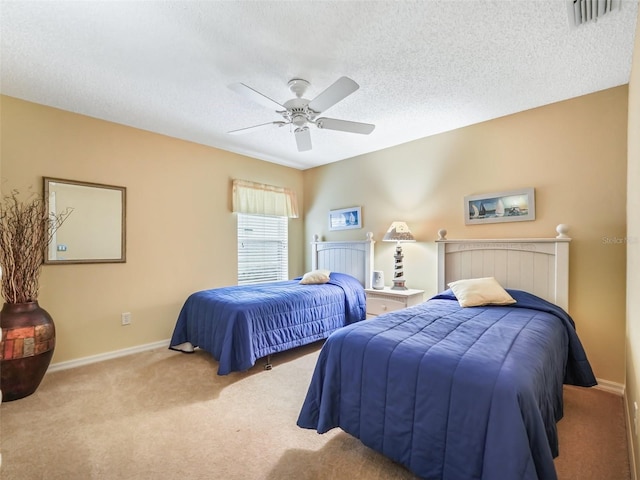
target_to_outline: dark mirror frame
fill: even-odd
[[[45,201],[47,212],[50,212],[49,197],[50,199],[50,185],[51,183],[72,185],[82,187],[120,191],[121,195],[121,202],[120,221],[121,227],[120,250],[120,258],[96,258],[87,256],[87,258],[60,259],[49,259],[49,247],[43,252],[44,258],[44,263],[49,265],[58,264],[80,264],[103,263],[126,263],[126,187],[95,183],[48,177],[43,177],[43,197]],[[73,211],[65,221],[70,221],[73,217]],[[64,222],[60,228],[64,229]]]

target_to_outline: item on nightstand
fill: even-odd
[[[394,221],[389,228],[383,237],[383,241],[390,242],[396,242],[396,246],[394,258],[394,265],[393,290],[407,290],[405,283],[403,267],[403,258],[401,242],[416,242],[409,228],[405,222]]]
[[[384,272],[382,271],[373,271],[373,275],[372,286],[373,289],[380,290],[384,289]]]

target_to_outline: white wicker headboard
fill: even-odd
[[[371,288],[372,280],[372,273],[374,254],[374,245],[373,234],[369,232],[365,241],[333,241],[325,242],[319,241],[319,236],[314,234],[314,241],[311,242],[312,248],[312,269],[325,269],[337,272],[348,274],[358,279],[365,288]]]
[[[556,230],[558,235],[554,238],[500,239],[450,240],[446,238],[446,230],[440,230],[437,242],[438,252],[438,291],[444,291],[449,282],[461,279],[494,276],[503,287],[528,291],[557,305],[568,311],[569,273],[569,243],[572,239],[567,236],[568,226],[560,224]]]

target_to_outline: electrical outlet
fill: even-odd
[[[131,323],[131,313],[129,312],[125,312],[121,314],[121,323],[123,326],[132,324]]]

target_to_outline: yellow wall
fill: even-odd
[[[67,265],[43,265],[39,302],[56,321],[57,342],[53,363],[109,352],[168,339],[185,298],[193,291],[237,283],[236,218],[230,211],[230,182],[233,177],[294,188],[299,196],[300,211],[304,211],[303,178],[301,171],[211,148],[3,96],[0,100],[2,119],[0,159],[3,190],[33,188],[41,192],[43,176],[123,186],[127,187],[127,262],[123,264]],[[304,266],[303,219],[290,220],[290,274],[301,274]],[[124,327],[119,323],[121,312],[132,312],[132,325]]]
[[[42,176],[127,186],[127,260],[125,264],[43,266],[40,302],[55,318],[59,337],[54,363],[168,339],[183,301],[192,291],[236,283],[235,216],[229,212],[229,181],[233,177],[292,187],[298,192],[305,219],[291,220],[290,275],[299,274],[310,267],[307,246],[314,232],[322,234],[326,240],[361,239],[370,230],[378,241],[392,220],[407,220],[419,242],[404,246],[407,284],[431,294],[436,293],[435,240],[438,228],[448,228],[450,238],[468,238],[552,236],[558,222],[571,225],[571,311],[598,378],[624,383],[625,293],[625,245],[617,241],[625,237],[627,118],[628,88],[623,86],[457,130],[303,172],[223,151],[2,96],[1,166],[2,188],[33,186],[40,189]],[[536,221],[464,226],[462,197],[470,194],[536,187]],[[327,232],[327,210],[362,205],[364,229]],[[376,243],[376,267],[391,279],[393,244]],[[120,312],[132,312],[132,326],[120,327]]]
[[[360,239],[370,230],[376,240],[375,269],[384,270],[388,285],[392,275],[394,245],[379,241],[393,220],[405,220],[418,240],[415,244],[404,244],[404,270],[408,287],[425,289],[427,295],[436,294],[436,253],[434,241],[439,228],[447,228],[450,238],[537,237],[556,236],[555,228],[558,223],[569,223],[571,237],[570,310],[597,377],[620,384],[624,382],[625,289],[625,246],[621,241],[625,236],[627,113],[628,89],[623,86],[422,139],[388,149],[305,171],[306,238],[317,232],[327,240]],[[524,188],[535,187],[536,221],[464,226],[463,199],[465,195]],[[327,210],[362,205],[363,229],[327,232]]]
[[[640,402],[640,214],[640,61],[640,13],[639,13],[636,30],[634,54],[629,89],[628,143],[627,218],[627,295],[626,380],[626,396],[628,412],[633,412],[633,403]],[[632,449],[635,466],[640,466],[640,445],[637,435],[632,433]],[[633,413],[631,413],[629,419],[629,431],[633,433]],[[636,467],[635,478],[640,478],[640,472]]]

